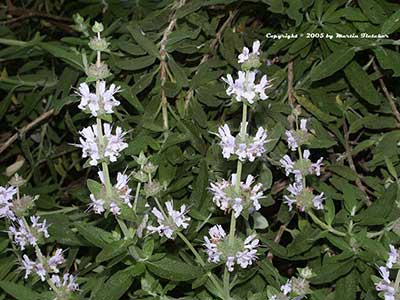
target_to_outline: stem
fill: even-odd
[[[397,275],[395,281],[394,287],[395,293],[397,293],[399,289],[400,283],[400,268],[397,272]]]
[[[35,248],[35,253],[40,263],[44,266],[48,265],[47,264],[46,260],[41,251],[38,245],[37,244],[33,247]],[[54,292],[55,292],[59,297],[60,293],[58,289],[48,276],[48,274],[46,271],[46,281]],[[25,217],[22,217],[22,219],[26,228],[31,235],[32,235],[31,228],[27,221],[26,221]]]
[[[338,236],[346,237],[346,233],[336,230],[330,226],[321,221],[312,211],[313,210],[308,210],[307,212],[309,216],[313,219],[314,222],[324,229],[325,229],[334,234]]]
[[[139,196],[141,186],[141,182],[138,182],[135,195],[133,207],[134,212],[136,213],[137,204]]]
[[[225,266],[223,278],[224,293],[223,294],[226,300],[229,300],[230,298],[230,273],[227,268],[226,266]]]
[[[196,250],[190,242],[182,233],[178,231],[177,234],[188,247],[189,248],[196,258],[201,267],[205,268],[205,264],[206,265],[204,261]],[[209,272],[207,272],[207,275],[210,279],[214,285],[221,295],[224,295],[224,291],[213,274]]]

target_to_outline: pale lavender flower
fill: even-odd
[[[394,264],[399,264],[400,266],[400,254],[398,250],[392,245],[389,245],[390,249],[389,253],[387,254],[389,255],[386,266],[390,269],[392,268]]]
[[[234,269],[235,261],[235,257],[233,256],[228,256],[226,262],[226,264],[225,264],[229,272],[232,272]]]
[[[47,272],[45,268],[42,263],[36,263],[35,268],[35,273],[40,277],[41,281],[45,282],[44,281],[46,280],[46,276]]]
[[[54,255],[48,259],[47,264],[51,272],[55,273],[59,273],[59,271],[58,266],[64,263],[65,261],[63,254],[63,250],[61,249],[57,249]]]
[[[259,201],[263,196],[262,188],[262,184],[259,183],[253,186],[255,179],[252,175],[248,175],[245,182],[240,182],[240,187],[239,194],[236,190],[236,182],[237,178],[236,174],[232,174],[231,181],[223,180],[219,182],[213,183],[210,184],[210,189],[213,194],[213,201],[220,209],[224,211],[233,210],[236,218],[240,215],[244,208],[250,213],[259,210],[261,207]]]
[[[104,200],[100,199],[96,199],[94,195],[92,194],[90,194],[91,203],[89,205],[89,209],[92,209],[95,213],[96,214],[102,214],[105,210],[104,206],[105,202]]]
[[[253,262],[257,260],[257,255],[256,257],[257,252],[257,248],[260,240],[256,239],[254,235],[250,235],[252,236],[247,237],[244,242],[244,250],[240,251],[236,254],[236,258],[237,264],[238,264],[243,268],[247,268],[250,264],[251,266]]]
[[[85,83],[81,83],[78,90],[77,94],[81,97],[81,101],[78,107],[82,110],[86,111],[90,111],[91,114],[96,117],[103,114],[109,114],[113,113],[113,108],[119,105],[121,103],[115,99],[114,95],[120,91],[120,88],[112,84],[109,89],[106,89],[106,85],[105,81],[100,81],[99,86],[99,91],[98,95],[95,93],[91,93],[89,86]]]
[[[290,212],[293,208],[294,203],[301,211],[305,211],[305,209],[313,207],[319,210],[324,208],[323,203],[325,200],[324,194],[323,192],[318,195],[313,195],[312,189],[308,188],[304,189],[301,181],[289,185],[287,190],[291,195],[284,195],[284,201],[289,207]]]
[[[31,220],[32,224],[29,229],[26,227],[25,222],[21,219],[17,219],[16,224],[9,227],[9,231],[11,235],[12,235],[14,239],[14,243],[18,245],[22,251],[25,249],[26,245],[30,245],[35,246],[37,245],[37,241],[40,236],[44,236],[45,238],[49,237],[46,224],[46,220],[43,221],[43,223],[39,223],[39,217],[31,216],[30,220]]]
[[[312,163],[309,158],[310,156],[310,150],[303,150],[303,158],[296,161],[296,162],[292,161],[288,155],[284,155],[280,162],[281,166],[285,168],[286,176],[293,174],[295,175],[295,179],[297,182],[302,180],[302,177],[307,175],[314,174],[320,176],[321,169],[323,158],[321,157],[316,163]]]
[[[23,256],[22,263],[22,267],[25,271],[25,274],[24,279],[27,279],[30,274],[31,274],[35,267],[36,263],[34,261],[30,260],[28,256],[25,253]]]
[[[382,266],[380,267],[379,268],[379,272],[382,278],[380,282],[376,284],[376,290],[384,293],[385,300],[395,300],[395,296],[396,292],[394,288],[394,284],[391,281],[389,277],[389,271],[386,267]]]
[[[68,273],[67,273],[63,275],[63,280],[62,282],[60,276],[56,275],[52,275],[51,280],[57,288],[63,289],[67,291],[68,292],[73,292],[78,290],[79,288],[78,284],[75,281],[75,277],[72,275]]]
[[[286,132],[287,140],[289,148],[293,151],[297,150],[298,147],[306,141],[308,137],[308,133],[307,124],[308,120],[306,119],[301,119],[300,122],[300,130],[286,130]]]
[[[218,248],[217,244],[226,237],[226,234],[221,225],[215,225],[209,229],[209,234],[211,238],[211,240],[206,236],[204,236],[204,242],[205,240],[204,246],[206,247],[205,251],[208,257],[208,261],[211,262],[216,263],[220,262],[221,257],[222,253],[218,250]]]
[[[129,176],[120,172],[118,172],[117,177],[117,182],[115,186],[115,187],[120,193],[120,197],[127,206],[128,204],[128,207],[132,208],[131,200],[132,198],[131,194],[132,190],[128,185],[129,180]]]
[[[246,101],[250,104],[254,104],[257,100],[265,100],[268,98],[264,91],[271,86],[265,74],[261,79],[260,82],[256,84],[256,72],[252,71],[245,72],[243,71],[238,71],[238,78],[234,81],[231,75],[229,73],[226,78],[222,78],[228,85],[226,92],[228,96],[233,96],[236,101],[241,102]]]
[[[45,238],[49,238],[48,229],[47,231],[48,227],[46,224],[48,222],[44,219],[42,223],[39,222],[40,217],[38,216],[32,216],[30,217],[31,223],[31,227],[39,233],[42,233]]]
[[[260,54],[259,47],[260,49],[260,41],[257,40],[253,42],[252,48],[252,52],[250,54],[250,50],[246,47],[243,48],[243,52],[238,56],[238,63],[243,63],[249,60],[249,58],[254,57],[258,57]]]
[[[17,191],[16,187],[11,186],[7,188],[5,187],[0,186],[0,218],[7,218],[13,221],[15,220],[15,215],[12,209],[13,205],[12,201],[14,196],[17,192]]]
[[[110,210],[113,215],[116,216],[121,214],[120,210],[121,212],[121,210],[115,202],[111,202],[110,206]]]
[[[283,285],[282,285],[280,289],[281,289],[281,290],[284,295],[288,295],[292,290],[292,285],[291,280],[287,280],[287,282]]]
[[[154,207],[152,210],[153,215],[157,218],[158,225],[157,227],[149,225],[147,228],[151,233],[157,232],[161,236],[165,236],[169,239],[173,239],[173,234],[181,228],[186,229],[189,225],[190,217],[186,217],[185,214],[187,213],[186,209],[186,205],[182,205],[179,211],[173,209],[173,201],[169,201],[165,203],[167,209],[167,213],[165,214],[158,209]]]
[[[204,235],[204,241],[205,251],[208,257],[208,262],[218,263],[224,260],[228,271],[232,272],[234,269],[234,265],[237,264],[242,268],[246,268],[254,262],[257,258],[256,254],[259,241],[254,235],[247,237],[244,241],[239,239],[234,244],[230,244],[227,236],[221,225],[215,225],[209,229],[209,234],[210,238]]]
[[[229,127],[226,123],[224,126],[219,127],[217,136],[222,140],[219,144],[221,146],[223,155],[224,158],[229,159],[231,155],[235,154],[235,139],[231,134]]]
[[[115,162],[121,151],[127,148],[128,144],[124,142],[124,136],[125,134],[120,127],[116,127],[116,133],[112,135],[112,129],[110,124],[104,122],[103,127],[104,132],[103,137],[101,142],[97,126],[93,125],[85,128],[79,132],[81,136],[80,139],[80,144],[77,144],[78,147],[82,148],[82,157],[84,158],[89,157],[90,159],[89,163],[93,166],[97,165],[99,162],[99,160],[107,158],[110,162]]]

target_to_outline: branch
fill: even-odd
[[[5,143],[1,145],[0,150],[0,154],[4,151],[12,144],[16,141],[19,135],[23,135],[33,127],[39,123],[52,115],[55,111],[56,110],[52,109],[48,111],[47,111],[31,122],[23,127],[16,133],[8,139]]]
[[[375,58],[371,55],[370,54],[370,58],[374,59],[372,61],[373,69],[381,75],[379,79],[379,82],[384,94],[388,101],[390,105],[392,111],[397,121],[397,124],[399,128],[400,126],[400,113],[397,108],[395,102],[393,101],[393,97],[389,92],[384,82],[382,73],[381,73],[377,64],[375,61]]]
[[[364,200],[367,206],[370,206],[372,203],[368,196],[366,187],[364,186],[356,169],[351,152],[353,152],[352,151],[349,140],[349,135],[348,127],[346,121],[346,119],[344,119],[343,126],[345,142],[345,146],[346,156],[348,163],[350,167],[355,173],[357,177],[355,181],[357,186],[363,193],[365,197],[365,199]]]
[[[215,38],[211,41],[210,46],[210,50],[215,50],[217,46],[220,41],[222,35],[226,28],[232,21],[236,15],[238,11],[239,10],[229,11],[229,16],[225,21],[219,30],[216,34]],[[185,99],[185,111],[187,110],[190,100],[193,96],[195,91],[191,88],[190,88]],[[204,54],[199,64],[199,66],[200,66],[207,61],[212,55],[209,53],[205,53],[207,54]],[[198,73],[199,69],[197,69],[195,73],[196,74]]]
[[[186,0],[179,0],[179,2],[175,3],[176,5],[172,14],[170,18],[171,19],[169,24],[165,30],[162,38],[160,44],[160,68],[161,90],[161,103],[164,129],[169,129],[168,120],[168,110],[167,108],[168,104],[168,100],[165,91],[164,86],[166,82],[167,78],[167,74],[168,68],[166,60],[167,54],[166,48],[168,41],[168,36],[173,30],[176,25],[177,19],[176,14],[179,9],[185,4]]]

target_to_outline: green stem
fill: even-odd
[[[190,242],[182,233],[178,231],[177,234],[181,239],[187,246],[191,251],[202,268],[205,268],[205,264],[206,265],[204,261],[201,257],[197,251]],[[211,281],[214,285],[221,295],[224,295],[224,291],[219,283],[215,277],[212,273],[208,272],[207,275],[210,279]]]
[[[136,213],[137,205],[138,200],[141,186],[141,182],[138,182],[135,195],[133,207],[134,212]]]
[[[342,236],[343,237],[347,236],[346,233],[336,230],[331,226],[328,225],[320,220],[312,211],[313,210],[308,210],[307,212],[309,216],[313,219],[314,222],[324,229],[325,229],[334,234],[338,236]]]
[[[47,264],[46,260],[41,251],[38,245],[37,244],[33,247],[35,248],[35,253],[40,263],[45,267]],[[60,292],[53,282],[51,280],[49,277],[47,271],[46,273],[46,281],[54,292],[59,296],[60,294]],[[26,221],[25,217],[22,217],[23,222],[26,228],[31,235],[32,235],[31,228],[27,221]]]
[[[397,276],[396,277],[394,287],[395,293],[396,295],[399,291],[400,281],[400,268],[397,272]]]
[[[230,273],[225,265],[224,273],[223,277],[224,297],[225,300],[229,300],[230,298]]]

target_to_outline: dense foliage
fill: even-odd
[[[256,135],[256,128],[264,128],[268,135],[265,151],[251,163],[243,163],[242,181],[251,173],[261,185],[265,197],[259,200],[261,208],[236,218],[236,231],[240,239],[255,233],[259,242],[256,261],[245,269],[235,268],[228,283],[231,299],[286,299],[300,295],[315,300],[398,299],[399,292],[392,298],[377,290],[387,274],[379,266],[387,265],[395,289],[399,287],[400,254],[395,254],[400,242],[399,130],[400,68],[399,40],[400,6],[395,0],[269,0],[255,1],[215,0],[82,0],[71,1],[17,0],[0,4],[0,154],[0,186],[20,185],[21,195],[38,195],[28,213],[47,220],[49,239],[37,241],[43,253],[57,255],[56,249],[65,249],[61,268],[75,277],[80,289],[67,297],[78,299],[230,299],[215,287],[225,285],[224,264],[209,263],[204,248],[204,238],[215,224],[221,224],[228,233],[232,211],[222,211],[214,203],[210,184],[231,177],[236,171],[236,161],[222,155],[217,132],[226,123],[236,135],[239,131],[243,105],[226,94],[227,84],[221,78],[241,70],[238,57],[246,45],[251,51],[254,40],[261,41],[259,75],[267,74],[272,86],[266,91],[269,98],[249,107],[247,117],[249,133]],[[82,150],[78,146],[81,129],[96,122],[77,107],[81,101],[78,88],[85,80],[94,87],[95,76],[90,78],[89,65],[96,62],[96,52],[88,42],[97,32],[92,26],[96,20],[104,25],[101,35],[109,44],[101,54],[101,61],[108,65],[111,75],[106,78],[108,88],[112,83],[122,88],[115,97],[121,104],[112,113],[98,118],[124,130],[127,146],[109,169],[112,179],[120,172],[131,175],[129,187],[135,200],[133,209],[124,209],[120,215],[94,213],[90,194],[98,195],[102,188],[96,169],[82,157]],[[54,299],[54,294],[38,275],[26,277],[21,269],[22,251],[10,239],[10,220],[0,219],[0,299]],[[280,162],[285,155],[295,160],[307,152],[290,151],[287,130],[299,129],[301,119],[306,119],[308,131],[305,144],[314,163],[323,156],[323,166],[302,182],[316,195],[324,195],[323,204],[310,207],[291,202],[287,187],[296,180]],[[184,205],[189,221],[173,239],[152,234],[146,224],[157,224],[151,209],[160,201],[164,207],[172,199],[176,209]],[[24,251],[32,258],[39,250],[27,247]],[[149,179],[140,177],[142,168],[148,168]],[[286,292],[285,285],[291,277],[292,294]]]

